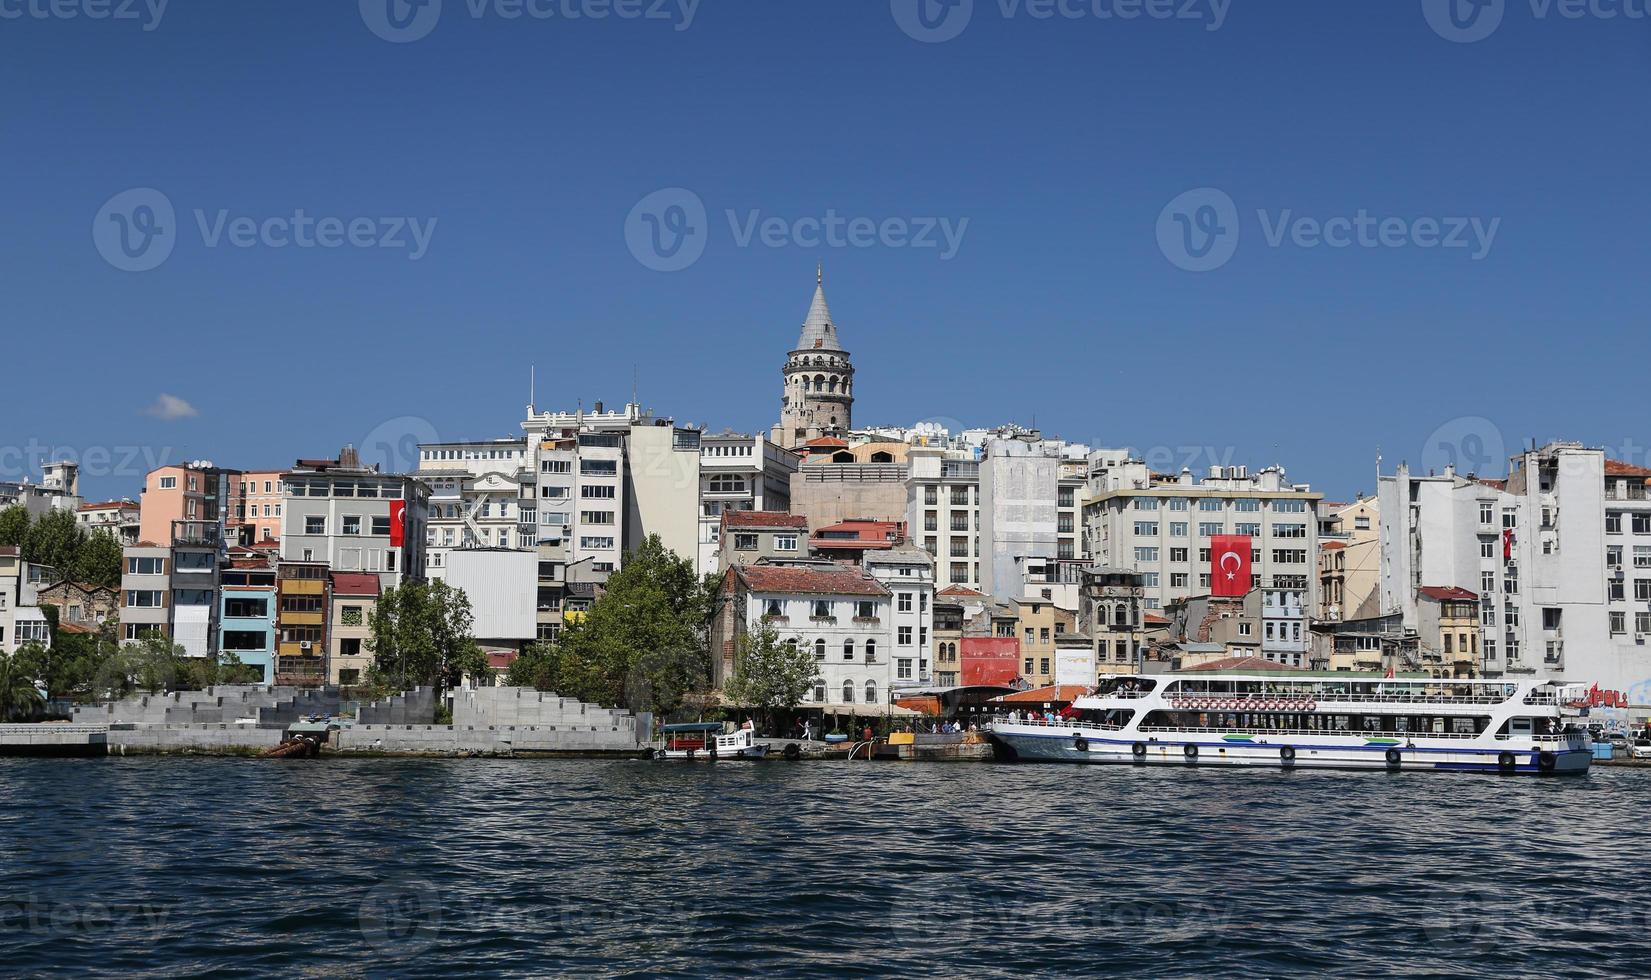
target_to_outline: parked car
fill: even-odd
[[[1634,759],[1651,759],[1651,739],[1642,738],[1635,741],[1631,748],[1631,754]]]

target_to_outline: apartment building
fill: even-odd
[[[738,564],[755,564],[764,559],[783,560],[806,557],[808,540],[808,519],[799,515],[766,511],[724,510],[720,515],[715,567],[719,572]]]
[[[1318,602],[1316,618],[1326,621],[1370,618],[1380,611],[1380,509],[1377,497],[1365,497],[1351,503],[1321,502],[1319,517],[1320,547],[1318,555]]]
[[[887,704],[895,681],[896,646],[891,590],[864,568],[818,559],[779,564],[735,565],[724,577],[713,627],[715,685],[722,687],[733,674],[740,638],[766,625],[772,626],[783,640],[813,651],[820,673],[803,706],[827,710],[865,704]]]
[[[53,510],[64,509],[74,512],[82,505],[78,485],[79,464],[71,461],[55,461],[42,465],[42,482],[34,483],[27,479],[0,481],[0,510],[13,506],[23,506],[31,518],[37,518]]]
[[[426,526],[431,490],[423,480],[412,476],[380,473],[376,466],[362,466],[355,450],[347,447],[337,459],[300,460],[282,476],[286,495],[280,540],[281,557],[284,562],[323,563],[335,571],[377,573],[383,589],[393,588],[405,580],[426,577]]]
[[[1144,619],[1145,592],[1142,574],[1132,569],[1093,565],[1082,568],[1080,598],[1074,630],[1090,636],[1094,664],[1098,676],[1132,673],[1140,670],[1146,653],[1146,626]]]
[[[139,540],[140,528],[140,507],[134,500],[115,500],[96,503],[81,504],[76,514],[79,525],[89,533],[108,533],[113,535],[124,545],[136,544]]]
[[[326,561],[282,559],[277,565],[277,612],[276,627],[278,632],[275,682],[279,684],[306,687],[320,686],[326,682],[329,627],[331,607],[329,567]]]
[[[1142,575],[1143,603],[1146,609],[1161,609],[1173,601],[1211,592],[1211,538],[1218,535],[1245,535],[1252,539],[1252,587],[1301,591],[1308,609],[1316,602],[1318,547],[1317,507],[1323,496],[1304,484],[1290,484],[1282,467],[1270,467],[1252,474],[1243,466],[1213,467],[1208,477],[1199,481],[1186,469],[1176,478],[1152,473],[1145,464],[1113,449],[1091,453],[1088,501],[1083,505],[1085,545],[1097,563],[1136,570]]]
[[[200,525],[215,525],[218,529],[216,537],[219,542],[227,541],[225,531],[232,523],[231,495],[243,475],[239,471],[217,467],[209,461],[197,461],[161,467],[147,473],[139,505],[139,543],[170,545],[177,529],[198,530]]]
[[[1463,589],[1478,595],[1481,659],[1485,675],[1532,674],[1588,684],[1623,693],[1635,707],[1651,705],[1651,502],[1645,488],[1651,469],[1606,458],[1605,452],[1564,441],[1527,449],[1511,458],[1507,480],[1487,480],[1455,473],[1417,475],[1402,466],[1380,481],[1383,608],[1398,614],[1406,631],[1421,631],[1421,588]]]
[[[802,458],[797,453],[776,444],[763,435],[747,435],[726,430],[720,433],[702,435],[700,445],[700,492],[698,561],[702,575],[718,572],[724,514],[728,512],[788,512],[790,508],[791,477],[798,469]]]
[[[276,562],[269,555],[245,555],[231,559],[230,566],[222,571],[219,619],[220,637],[219,648],[225,654],[232,654],[244,664],[262,671],[260,683],[274,684],[276,671],[278,604]]]
[[[894,643],[890,649],[894,669],[891,687],[895,689],[925,686],[932,682],[931,635],[934,630],[935,579],[933,558],[925,551],[903,542],[893,548],[864,552],[861,562],[865,570],[891,593],[890,613]]]
[[[278,541],[281,531],[284,501],[283,471],[247,471],[232,480],[230,522],[240,543],[248,546],[260,543]]]
[[[26,643],[50,644],[51,639],[49,621],[39,607],[39,591],[50,577],[42,567],[23,561],[19,547],[0,546],[0,651],[10,654]]]
[[[980,589],[982,554],[980,527],[980,461],[942,447],[914,446],[908,453],[909,472],[905,484],[907,504],[906,517],[912,540],[935,558],[941,579],[945,584]]]
[[[537,477],[526,438],[420,444],[417,477],[430,486],[429,514],[425,537],[428,555],[427,566],[430,578],[444,578],[450,555],[456,550],[486,548],[535,550],[541,538],[560,541],[565,520],[541,530],[536,495]]]
[[[371,619],[381,592],[378,577],[367,573],[334,572],[329,576],[330,596],[330,627],[327,642],[329,655],[327,664],[328,682],[343,687],[359,685],[367,680],[373,660],[368,644],[372,636]]]

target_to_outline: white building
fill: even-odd
[[[1463,589],[1478,594],[1485,674],[1539,674],[1622,692],[1636,708],[1651,705],[1651,502],[1645,489],[1651,470],[1607,459],[1603,451],[1571,443],[1552,443],[1513,456],[1507,481],[1488,481],[1454,474],[1417,476],[1401,465],[1394,475],[1381,477],[1382,549],[1381,595],[1384,611],[1399,613],[1407,632],[1420,629],[1417,589],[1425,586]]]
[[[895,683],[896,637],[892,591],[863,568],[819,559],[775,564],[737,565],[725,576],[713,633],[718,653],[714,661],[716,685],[722,687],[733,673],[740,638],[770,624],[784,640],[814,652],[820,673],[804,705],[830,711],[833,707],[851,709],[853,705],[888,704]]]
[[[444,571],[447,584],[463,591],[469,600],[473,617],[471,633],[488,652],[514,651],[537,638],[538,554],[534,551],[487,549],[460,549],[450,553]]]
[[[884,551],[867,551],[863,559],[864,568],[893,594],[892,610],[894,675],[892,685],[896,688],[928,685],[931,681],[930,642],[933,631],[935,590],[934,561],[927,552],[908,544]]]
[[[77,510],[77,523],[89,533],[109,533],[115,535],[122,545],[135,545],[139,542],[140,508],[136,501],[126,500],[82,504]]]
[[[697,557],[701,574],[710,574],[719,570],[718,556],[723,512],[728,511],[753,511],[786,512],[790,507],[790,480],[801,462],[798,454],[776,444],[764,435],[750,435],[725,431],[721,433],[702,435],[700,442],[699,475],[700,480]]]
[[[1252,538],[1252,587],[1301,591],[1306,609],[1314,607],[1319,553],[1317,507],[1323,495],[1304,484],[1290,484],[1282,467],[1269,467],[1251,475],[1245,467],[1216,467],[1200,482],[1186,469],[1176,478],[1153,473],[1145,464],[1113,449],[1091,453],[1088,499],[1082,506],[1086,549],[1096,562],[1141,573],[1145,609],[1160,609],[1173,600],[1211,593],[1210,538],[1216,535],[1245,535]]]

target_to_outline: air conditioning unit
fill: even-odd
[[[301,651],[309,651],[312,647],[312,641],[301,641],[299,645]]]

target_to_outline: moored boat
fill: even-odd
[[[755,740],[754,732],[748,728],[738,730],[731,734],[723,734],[724,723],[694,722],[662,725],[663,746],[655,749],[654,758],[678,760],[747,760],[763,758],[771,752],[770,747]]]
[[[1000,757],[1021,761],[1158,765],[1458,771],[1545,775],[1586,773],[1593,753],[1572,692],[1556,682],[1527,679],[1467,680],[1283,671],[1247,673],[1206,672],[1115,677],[1073,703],[1066,717],[998,719],[991,724],[990,736]]]

